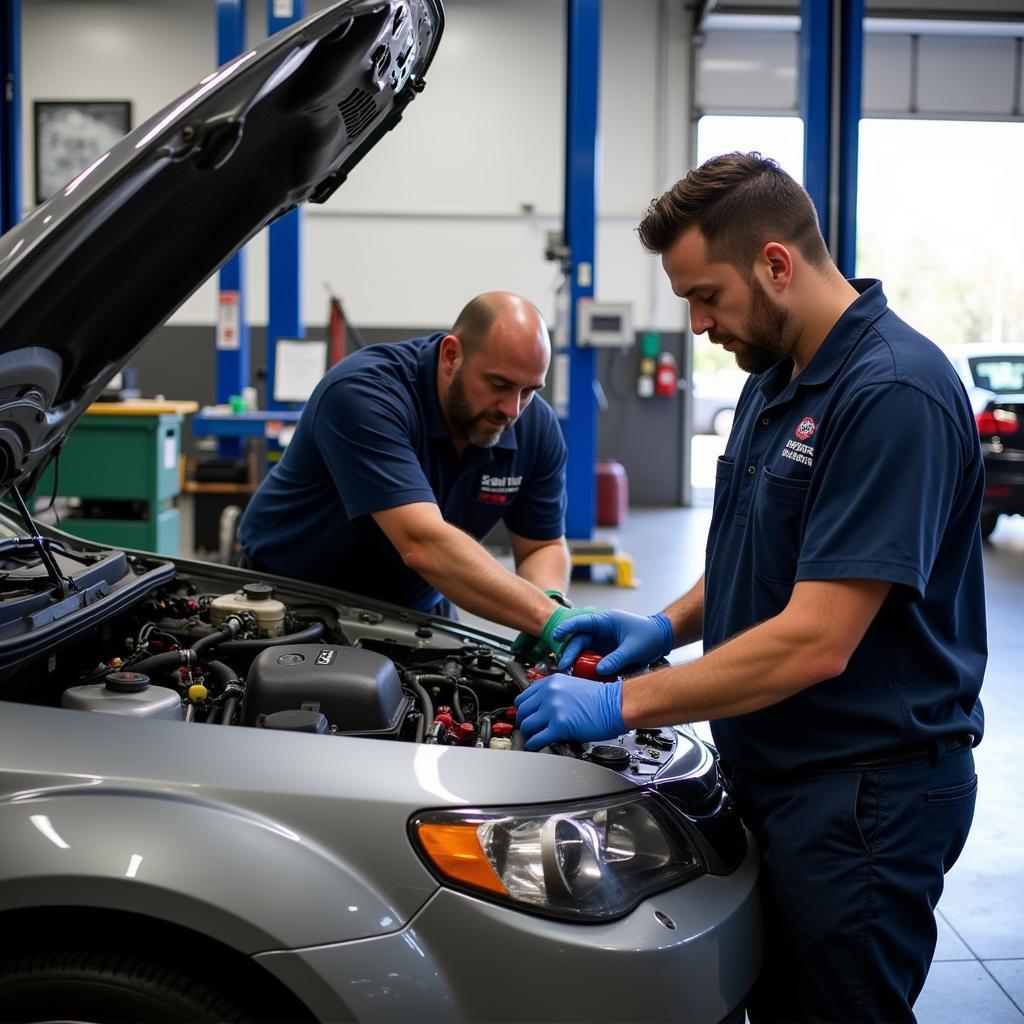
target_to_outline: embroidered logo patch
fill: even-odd
[[[476,499],[489,504],[508,505],[518,491],[522,481],[522,475],[515,476],[511,475],[498,477],[485,474],[481,478],[480,489]]]
[[[814,434],[816,427],[814,420],[810,417],[805,417],[800,422],[795,431],[795,437],[804,442]]]

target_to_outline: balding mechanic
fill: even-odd
[[[470,300],[447,333],[366,347],[334,366],[319,383],[303,411],[292,441],[252,498],[239,527],[244,565],[259,571],[297,578],[440,615],[452,615],[452,604],[520,631],[518,647],[531,646],[538,655],[560,648],[549,636],[557,624],[575,613],[563,596],[570,568],[564,533],[566,447],[552,409],[535,393],[543,386],[550,359],[550,342],[543,319],[530,301],[509,292],[490,292]],[[478,543],[503,518],[510,533],[516,571],[509,572]]]

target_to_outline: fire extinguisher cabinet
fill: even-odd
[[[606,460],[596,463],[596,521],[599,526],[619,527],[626,522],[628,508],[628,479],[625,469],[618,461]]]

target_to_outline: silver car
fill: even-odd
[[[420,91],[443,28],[438,0],[351,0],[332,6],[241,56],[144,124],[0,241],[0,478],[10,506],[0,521],[0,1020],[186,1021],[253,1020],[379,1021],[738,1020],[761,961],[756,854],[724,786],[715,752],[684,727],[635,731],[606,744],[560,744],[540,754],[523,752],[510,708],[516,694],[551,665],[518,662],[504,641],[455,623],[291,580],[89,543],[33,522],[29,494],[76,420],[131,353],[228,255],[285,210],[329,195]]]

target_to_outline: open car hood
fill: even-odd
[[[273,220],[305,201],[322,202],[339,186],[353,166],[398,122],[405,107],[424,86],[423,76],[435,52],[443,26],[441,0],[343,0],[235,58],[136,129],[0,240],[0,494],[15,484],[31,487],[74,423],[147,337],[236,250]]]

